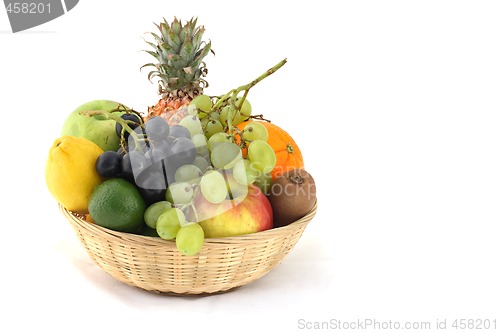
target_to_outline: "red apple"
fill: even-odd
[[[224,237],[248,234],[266,230],[273,228],[273,215],[272,208],[269,201],[262,191],[256,186],[253,185],[248,187],[248,192],[243,199],[227,200],[220,204],[212,204],[203,199],[201,195],[196,199],[196,208],[200,226],[203,228],[206,238]]]

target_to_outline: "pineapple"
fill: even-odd
[[[165,20],[157,26],[161,34],[150,33],[155,38],[155,43],[145,41],[152,47],[154,51],[146,51],[156,59],[156,63],[145,64],[141,68],[150,66],[156,68],[147,75],[149,80],[157,76],[159,88],[158,92],[161,98],[156,105],[148,108],[147,118],[154,116],[159,116],[167,120],[170,125],[178,124],[181,119],[188,115],[187,107],[193,98],[203,93],[203,89],[207,87],[208,83],[204,78],[208,72],[203,59],[211,50],[211,42],[202,42],[202,37],[205,30],[203,26],[197,26],[197,19],[193,18],[184,24],[175,17],[171,25]]]

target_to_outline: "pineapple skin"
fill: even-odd
[[[186,98],[169,100],[161,98],[156,105],[152,107],[149,107],[147,116],[146,120],[151,117],[158,116],[164,119],[168,122],[170,126],[178,125],[181,120],[188,115],[188,107],[192,99],[188,97],[184,97]]]

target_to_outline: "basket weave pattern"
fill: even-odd
[[[149,237],[110,230],[85,221],[60,206],[61,211],[71,224],[91,259],[105,271],[119,281],[145,290],[163,293],[184,294],[207,294],[224,292],[255,281],[269,272],[288,254],[298,241],[307,225],[315,215],[317,208],[317,203],[307,215],[287,226],[247,235],[232,237],[206,239],[202,249],[196,256],[185,256],[178,251],[174,241],[167,241],[157,237]]]

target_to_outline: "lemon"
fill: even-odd
[[[84,138],[69,136],[62,136],[55,140],[50,150],[45,169],[45,180],[49,191],[59,204],[71,211],[82,213],[88,212],[88,203],[94,187],[101,183],[104,179],[99,175],[95,167],[96,161],[99,155],[103,153],[102,149],[94,143]]]
[[[89,205],[89,211],[92,218],[96,224],[113,230],[127,232],[135,232],[145,225],[143,219],[146,208],[145,202],[138,190],[133,184],[124,179],[118,178],[111,178],[96,186],[90,198]]]

